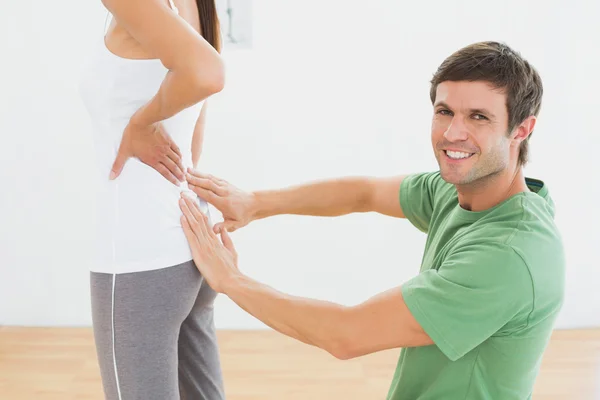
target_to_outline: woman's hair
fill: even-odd
[[[200,27],[200,33],[219,53],[221,50],[221,44],[220,25],[216,8],[215,0],[196,0],[199,15]]]

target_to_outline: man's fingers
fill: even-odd
[[[187,171],[190,175],[200,178],[209,179],[222,186],[226,185],[228,183],[227,181],[223,179],[210,174],[203,173],[197,170],[192,168],[188,168]]]
[[[211,174],[207,174],[209,180],[210,179],[217,183],[220,186],[224,186],[228,184],[228,182],[223,179],[220,178],[212,175]]]
[[[195,193],[202,199],[206,201],[211,203],[219,197],[214,193],[208,190],[195,186],[191,184],[188,184],[189,189],[193,191]]]
[[[197,224],[197,221],[194,215],[190,209],[183,195],[180,199],[180,206],[181,210],[188,221],[193,230],[195,230],[195,224]]]
[[[215,224],[214,228],[214,232],[218,234],[223,230],[227,230],[229,232],[233,232],[237,229],[237,225],[235,221],[226,221]]]
[[[179,186],[180,184],[176,176],[172,174],[170,170],[162,163],[159,163],[153,167],[164,177],[168,180],[175,185]]]
[[[226,211],[222,209],[224,198],[220,197],[213,192],[191,184],[189,184],[189,189],[195,193],[202,199],[208,202],[214,206],[222,212]]]
[[[187,173],[188,173],[192,176],[201,178],[205,178],[208,179],[210,175],[206,174],[205,174],[193,168],[189,167],[188,166]]]
[[[221,239],[225,248],[235,255],[236,251],[232,241],[226,229],[222,229],[221,232]]]
[[[217,182],[211,179],[194,176],[190,174],[187,174],[186,179],[188,182],[188,184],[208,190],[212,191],[219,196],[223,196],[226,195],[226,191],[224,187],[220,186]]]
[[[224,226],[224,224],[222,223],[218,223],[213,226],[213,231],[215,234],[219,234],[223,228]]]
[[[186,216],[182,215],[180,219],[186,238],[189,244],[194,258],[198,257],[198,248],[200,244]]]
[[[189,205],[184,196],[180,197],[180,206],[181,210],[186,218],[192,230],[194,235],[200,243],[205,243],[207,239],[205,233],[200,225],[202,224],[198,221]]]
[[[205,214],[202,213],[197,204],[197,203],[188,196],[184,194],[182,194],[182,196],[195,219],[195,220],[199,222],[204,219],[207,218]]]
[[[182,198],[183,198],[188,208],[196,221],[198,226],[197,229],[198,230],[197,234],[200,240],[206,240],[210,237],[215,237],[214,233],[211,230],[208,223],[208,218],[200,209],[197,203],[188,196],[182,194]]]

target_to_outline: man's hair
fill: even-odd
[[[507,97],[508,129],[509,134],[528,117],[532,115],[538,116],[540,111],[543,92],[542,80],[536,70],[518,53],[505,44],[492,41],[485,41],[469,45],[457,51],[444,60],[435,73],[431,81],[430,95],[432,103],[435,101],[437,86],[444,81],[486,81],[496,88],[503,90]],[[521,142],[518,163],[523,166],[528,162],[528,141],[531,135]]]

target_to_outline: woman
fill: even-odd
[[[224,399],[224,392],[213,318],[213,304],[216,294],[203,280],[196,267],[180,221],[181,212],[177,203],[182,191],[187,191],[184,172],[198,163],[201,151],[207,98],[223,89],[223,65],[220,55],[219,25],[213,0],[102,0],[114,18],[83,74],[79,90],[91,118],[96,158],[99,174],[96,186],[97,219],[96,252],[91,269],[92,316],[97,353],[105,396],[109,400]],[[208,205],[197,199],[205,213]]]

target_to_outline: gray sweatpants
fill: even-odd
[[[213,317],[213,304],[216,294],[202,278],[193,261],[175,266],[151,271],[120,274],[90,273],[93,328],[103,387],[106,400],[220,400],[225,399],[220,362]]]

